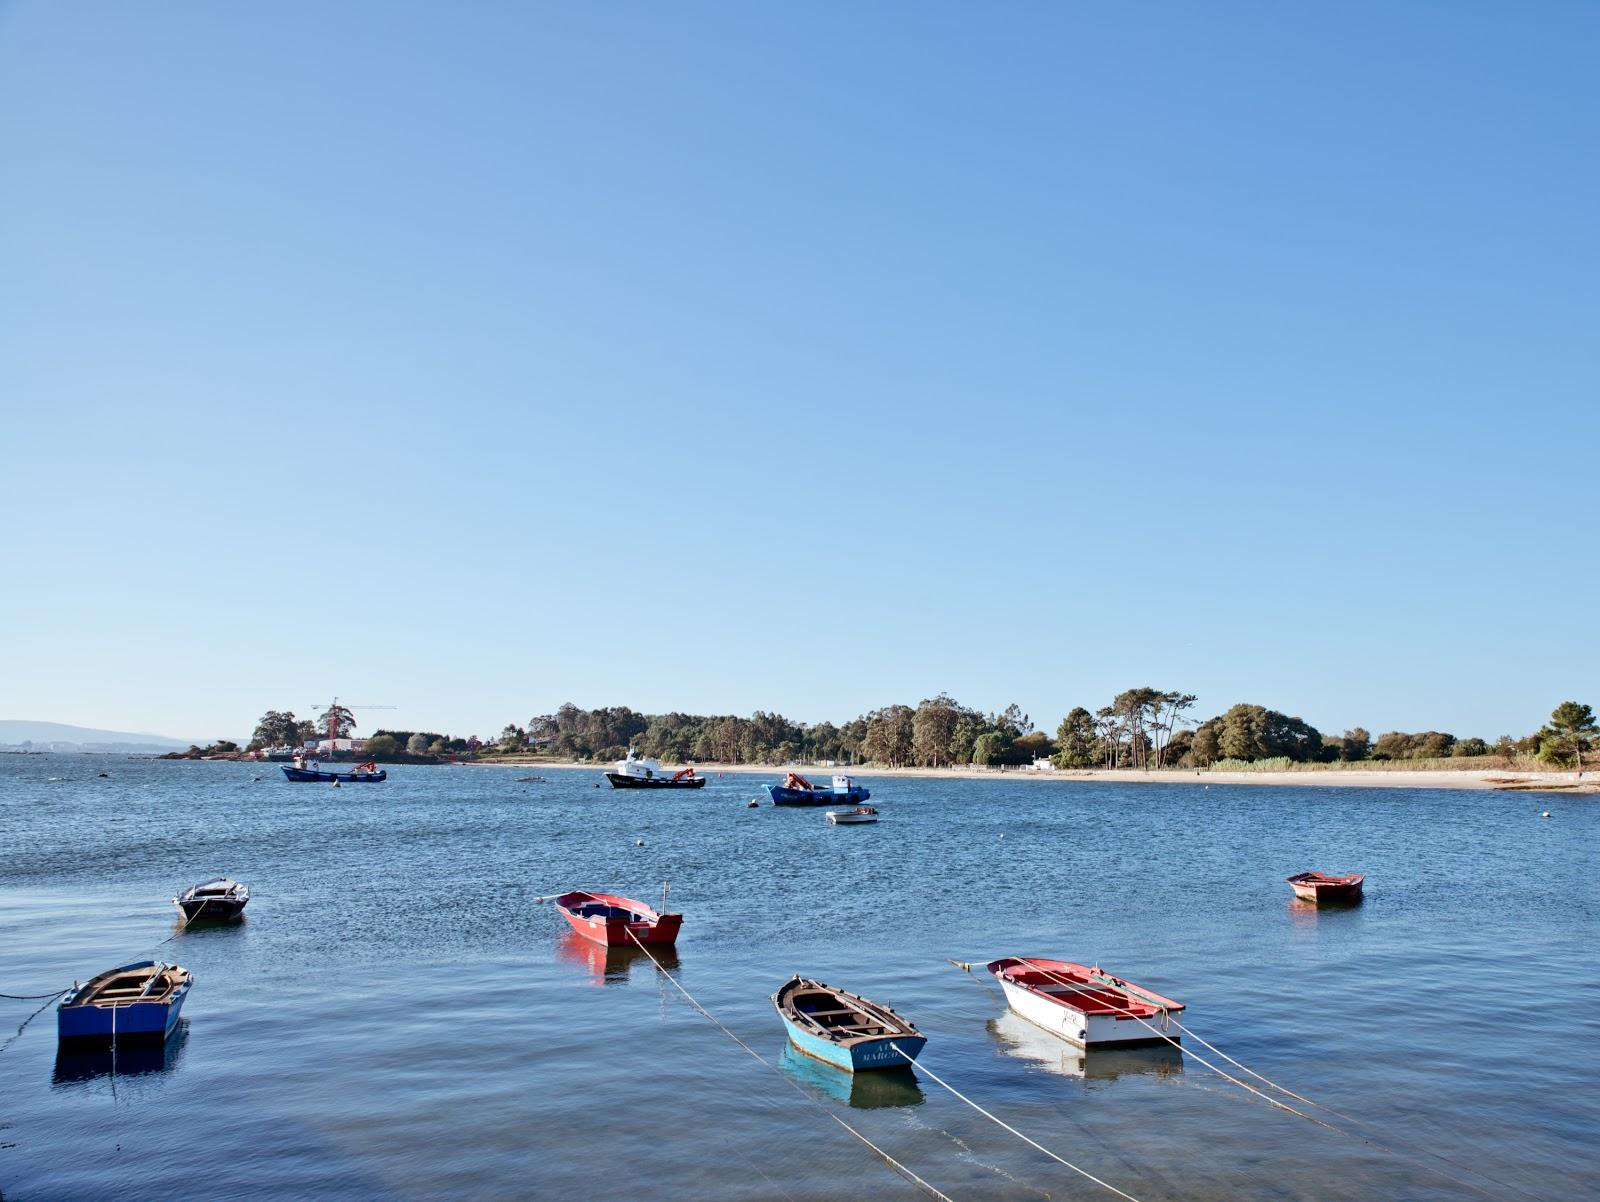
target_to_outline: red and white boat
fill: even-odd
[[[1313,871],[1308,871],[1295,874],[1286,878],[1298,899],[1320,905],[1352,904],[1361,900],[1364,878],[1363,874],[1331,875]]]
[[[622,896],[581,891],[566,892],[554,899],[554,903],[578,935],[608,947],[634,947],[636,942],[648,945],[670,946],[675,943],[683,918],[682,913],[660,913],[642,902]]]
[[[1170,1019],[1185,1009],[1183,1004],[1105,972],[1097,967],[1050,959],[1009,957],[990,962],[986,968],[997,978],[1013,1011],[1047,1031],[1084,1048],[1177,1043],[1182,1032]]]

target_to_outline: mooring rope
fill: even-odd
[[[632,930],[626,930],[629,937],[651,960],[660,973],[666,977],[699,1013],[725,1034],[750,1056],[774,1072],[805,1099],[881,1158],[898,1173],[940,1202],[955,1202],[949,1196],[902,1164],[856,1129],[826,1107],[738,1036],[695,999],[676,977],[662,965]]]
[[[47,1010],[54,999],[70,991],[70,986],[51,995],[19,1025],[16,1032],[0,1044],[0,1052],[4,1051],[14,1043],[37,1016]]]
[[[13,995],[5,993],[0,993],[0,998],[11,1000],[34,1000],[51,999],[67,991],[65,987],[52,993],[37,995]]]
[[[906,1053],[895,1043],[891,1041],[889,1046],[910,1064],[915,1064],[918,1069],[975,1110],[1050,1158],[1098,1185],[1131,1202],[1139,1202],[1137,1198],[1065,1159],[1010,1125],[956,1089],[921,1062]]]
[[[1380,1140],[1366,1137],[1290,1106],[1220,1069],[1134,1012],[1129,1004],[1120,1009],[1184,1055],[1195,1060],[1226,1080],[1241,1087],[1272,1105],[1336,1133],[1398,1156],[1422,1154],[1531,1199],[1537,1196],[1470,1165],[1464,1164],[1426,1148],[1403,1149]],[[1196,1034],[1168,1012],[1166,1020],[1226,1061],[1286,1095],[1367,1130],[1374,1130],[1371,1126],[1326,1105],[1304,1097],[1240,1063]],[[1107,974],[1097,972],[1097,978],[1105,988],[1132,998],[1144,996]],[[1083,985],[1050,971],[1033,960],[1024,961],[1045,976],[1078,992],[1086,991]],[[1480,1185],[1429,1166],[1419,1165],[1457,1184],[1492,1197],[1499,1197]],[[971,974],[971,963],[949,961]]]

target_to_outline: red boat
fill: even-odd
[[[555,898],[555,904],[578,935],[607,947],[634,947],[636,942],[648,945],[670,946],[675,943],[683,918],[682,913],[660,913],[640,901],[621,896],[572,890]]]
[[[1285,878],[1291,884],[1298,899],[1316,904],[1351,904],[1361,900],[1364,878],[1363,874],[1330,875],[1308,870]]]

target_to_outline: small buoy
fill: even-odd
[[[332,782],[332,788],[340,788],[340,782],[336,780]]]
[[[105,772],[98,773],[98,778],[109,778],[109,774]]]
[[[644,847],[644,840],[636,840],[635,845],[637,847]]]
[[[760,802],[756,799],[753,798],[746,803],[746,808],[759,808]]]
[[[1550,811],[1544,811],[1541,815],[1542,818],[1547,818],[1551,817]]]

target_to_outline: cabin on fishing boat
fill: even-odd
[[[850,1072],[907,1068],[925,1046],[926,1038],[907,1020],[888,1007],[817,981],[795,976],[771,998],[787,1030],[791,1044],[805,1054]]]
[[[60,1040],[165,1039],[178,1022],[180,1010],[193,981],[190,973],[181,966],[145,960],[106,971],[74,989],[58,1007],[58,1036]]]
[[[682,913],[662,913],[639,901],[622,896],[576,890],[559,895],[553,901],[574,931],[582,937],[609,947],[632,947],[639,943],[649,946],[669,946],[674,944],[683,920]]]
[[[1364,874],[1325,874],[1314,871],[1306,871],[1284,878],[1292,887],[1297,898],[1316,905],[1352,905],[1362,900],[1364,879]]]
[[[1086,1048],[1178,1042],[1182,1031],[1171,1019],[1186,1008],[1183,1004],[1090,966],[1050,959],[1008,957],[988,963],[987,970],[996,977],[1012,1010],[1045,1030]]]

